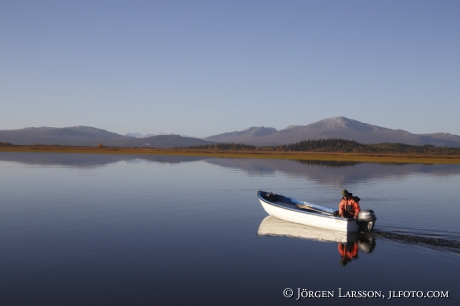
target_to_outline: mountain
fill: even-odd
[[[130,136],[122,135],[104,130],[86,126],[75,126],[77,127],[55,128],[50,127],[28,128],[13,130],[0,130],[0,142],[7,142],[18,145],[33,145],[39,143],[46,145],[58,144],[59,145],[82,146],[95,146],[101,144],[109,146],[144,147],[157,147],[161,148],[176,147],[191,146],[209,144],[213,144],[214,142],[204,140],[191,137],[183,137],[179,135],[160,135],[143,138],[137,138]]]
[[[130,132],[123,135],[125,136],[137,138],[145,138],[160,135],[177,135],[175,134],[170,134],[162,133],[156,134],[148,133],[150,134],[133,133]]]
[[[243,131],[227,133],[210,136],[204,139],[220,142],[229,142],[256,145],[277,145],[294,143],[311,139],[339,138],[357,141],[364,144],[390,142],[391,143],[401,143],[413,145],[421,145],[430,144],[438,146],[443,146],[460,147],[460,136],[443,133],[429,134],[413,134],[403,130],[395,130],[365,123],[343,117],[335,117],[322,120],[305,126],[299,125],[293,125],[278,131],[272,128],[268,131],[259,134],[250,132],[257,128],[264,132],[265,127],[255,128],[250,128]]]
[[[212,136],[204,138],[211,141],[220,142],[246,143],[249,143],[253,141],[257,141],[261,137],[271,135],[278,131],[274,128],[270,127],[266,127],[260,126],[262,127],[251,127],[242,131],[236,132],[230,132]]]
[[[192,138],[196,138],[196,137],[180,134],[171,133],[167,133],[161,132],[157,134],[151,134],[153,133],[146,134],[134,133],[130,132],[123,135],[124,136],[125,136],[137,138],[146,138],[154,136],[163,135],[173,135],[185,137]]]
[[[136,138],[143,138],[143,134],[137,133],[133,133],[129,132],[123,135],[124,136]]]
[[[215,144],[215,142],[205,140],[196,138],[189,137],[185,137],[178,135],[157,135],[157,136],[135,139],[137,138],[113,140],[101,143],[109,146],[132,147],[148,147],[163,148],[182,147],[204,145]]]
[[[57,128],[49,127],[27,128],[15,130],[6,130],[0,131],[0,141],[9,142],[13,144],[24,145],[40,143],[45,144],[78,145],[92,145],[102,141],[105,142],[116,139],[131,139],[131,137],[127,137],[104,130],[86,126],[74,126],[76,127]]]

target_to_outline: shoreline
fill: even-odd
[[[191,156],[199,156],[229,158],[257,158],[280,159],[302,160],[323,161],[347,161],[358,162],[381,163],[408,163],[431,164],[460,164],[460,155],[434,155],[412,154],[377,154],[355,153],[312,152],[284,151],[241,151],[219,150],[210,150],[171,148],[164,149],[154,148],[142,148],[98,147],[56,146],[40,146],[12,145],[10,146],[0,146],[0,152],[29,152],[52,153],[81,154],[121,154],[144,155],[168,155]]]

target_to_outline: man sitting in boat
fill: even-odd
[[[339,210],[338,214],[342,217],[347,218],[356,218],[358,214],[361,210],[359,203],[359,198],[357,197],[353,197],[353,194],[348,192],[345,188],[343,191],[342,189],[342,199],[340,203],[339,204]]]

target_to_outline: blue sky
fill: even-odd
[[[394,129],[404,129],[414,133],[448,132],[460,136],[460,1],[450,1],[172,1],[39,1],[1,0],[0,5],[0,130],[39,126],[58,127],[88,125],[120,133],[133,132],[147,133],[170,132],[202,137],[229,131],[241,130],[251,126],[268,126],[281,129],[293,124],[305,125],[326,118],[341,116]]]

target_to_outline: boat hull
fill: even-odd
[[[316,211],[310,211],[298,208],[295,204],[305,204],[306,202],[280,196],[281,201],[270,201],[261,196],[266,192],[262,191],[258,191],[258,196],[263,209],[270,215],[280,219],[296,223],[322,228],[339,231],[352,232],[358,232],[358,225],[354,219],[350,218],[342,218],[337,216],[333,216],[327,211],[320,213]],[[315,205],[316,208],[321,206]]]

